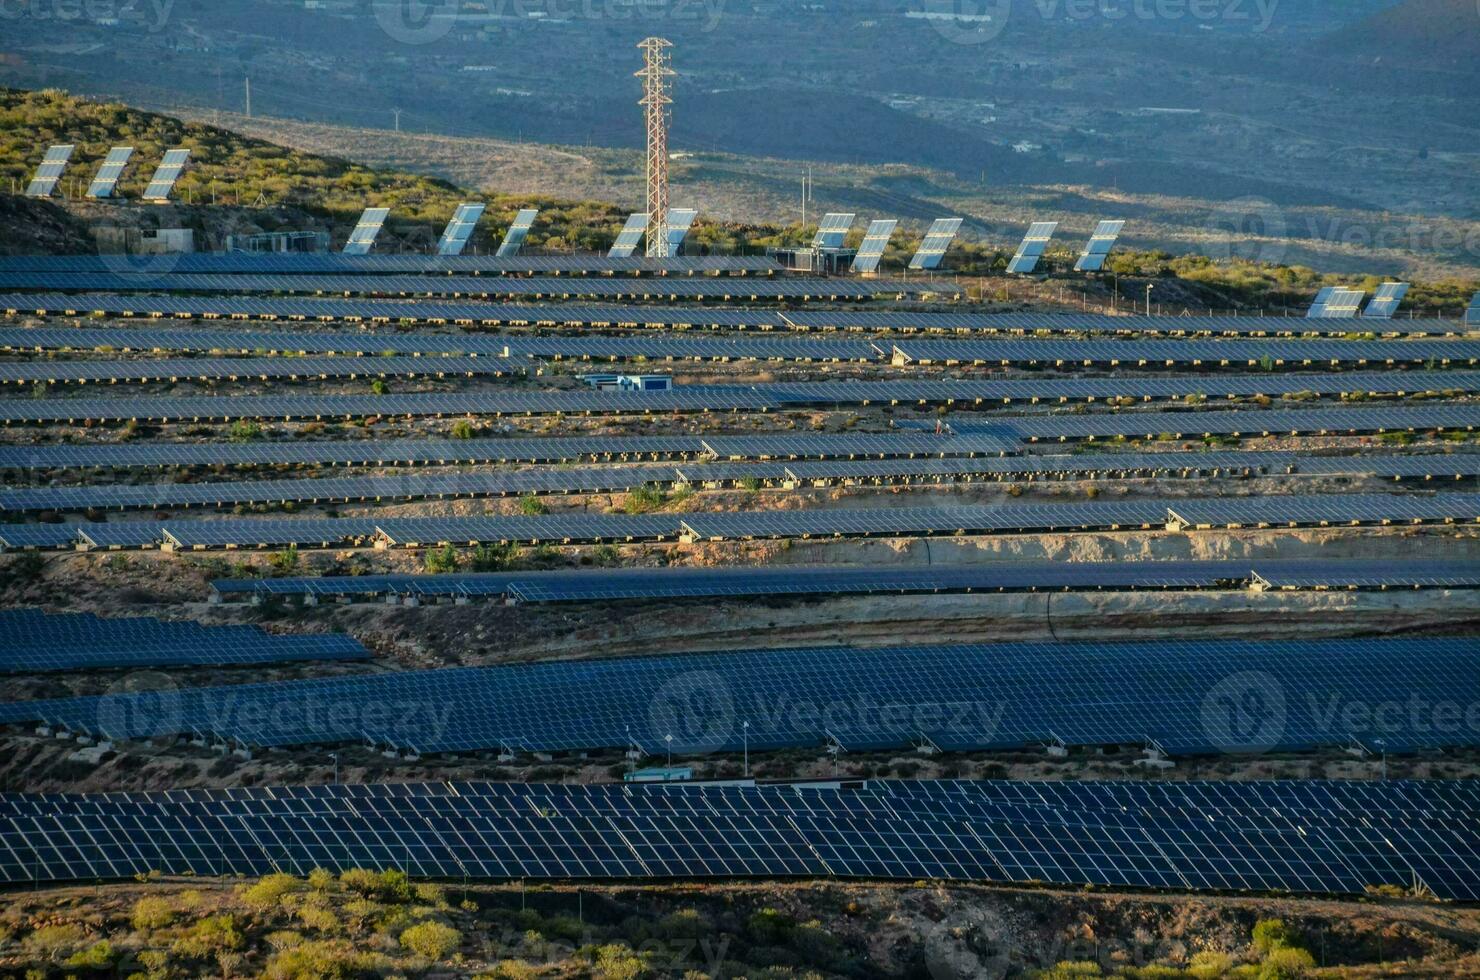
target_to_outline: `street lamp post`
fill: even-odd
[[[747,779],[749,775],[748,762],[748,736],[749,722],[745,720],[742,724],[743,752],[743,774]]]
[[[1154,284],[1148,283],[1145,288],[1146,296],[1146,314],[1149,318],[1151,314],[1151,293],[1154,287]]]

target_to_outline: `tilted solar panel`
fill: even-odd
[[[631,257],[640,243],[646,230],[648,215],[644,212],[630,214],[608,253],[608,257],[621,258]]]
[[[938,268],[946,252],[963,222],[961,218],[941,218],[932,222],[925,235],[919,248],[910,260],[909,268],[913,270],[933,270]]]
[[[812,242],[812,248],[841,249],[856,217],[855,213],[828,213],[823,216]]]
[[[162,203],[169,200],[174,187],[190,158],[191,150],[187,148],[175,148],[167,151],[148,184],[142,198],[145,202]]]
[[[133,147],[116,147],[111,149],[93,180],[87,192],[87,197],[95,199],[107,199],[113,196],[118,182],[134,151]]]
[[[46,151],[33,179],[27,187],[26,196],[32,198],[45,198],[50,197],[63,174],[75,148],[73,144],[51,146]]]
[[[1467,308],[1464,319],[1467,324],[1480,324],[1480,292],[1477,292],[1472,299],[1469,307]]]
[[[1411,284],[1399,282],[1382,283],[1361,314],[1363,318],[1391,319],[1409,290]]]
[[[1044,253],[1057,227],[1058,222],[1033,222],[1020,244],[1016,253],[1007,266],[1007,271],[1016,274],[1029,274],[1035,270],[1039,260]]]
[[[668,257],[676,256],[680,254],[681,247],[689,231],[697,216],[697,210],[691,209],[673,208],[668,211],[665,226],[668,243]]]
[[[876,272],[898,222],[893,219],[881,219],[871,221],[851,265],[851,271],[861,273]]]
[[[538,214],[538,209],[521,209],[517,213],[497,251],[497,256],[504,257],[517,255],[534,223]]]
[[[1100,271],[1125,224],[1124,220],[1108,220],[1099,222],[1092,236],[1075,265],[1075,271]]]
[[[478,222],[485,210],[486,205],[481,203],[466,203],[459,205],[439,241],[438,254],[444,256],[454,256],[461,255],[474,231]]]
[[[356,255],[364,255],[369,253],[390,212],[390,208],[378,207],[365,208],[341,251],[345,254]]]

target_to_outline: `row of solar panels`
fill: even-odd
[[[666,277],[610,278],[531,276],[453,276],[302,274],[235,274],[160,272],[146,268],[135,271],[126,269],[92,273],[0,272],[0,289],[86,293],[95,292],[140,293],[144,292],[312,294],[501,298],[595,298],[659,300],[715,300],[731,302],[766,300],[859,300],[875,298],[903,298],[932,293],[958,294],[958,289],[950,283],[899,279],[860,280],[815,278]],[[72,301],[85,304],[84,297]]]
[[[455,303],[432,301],[266,297],[89,294],[42,293],[0,293],[0,309],[11,315],[109,315],[133,317],[228,318],[238,319],[458,323],[488,326],[569,326],[607,328],[694,327],[794,331],[1013,333],[1266,336],[1351,334],[1351,325],[1282,317],[1161,316],[1054,313],[986,313],[918,311],[801,310],[797,311],[596,304],[500,304],[483,302]],[[1393,321],[1382,324],[1380,333],[1418,336],[1466,334],[1480,321],[1480,297],[1478,293],[1469,316],[1459,322],[1440,319]],[[355,269],[359,275],[377,270]]]
[[[1480,896],[1480,808],[1453,783],[1210,782],[1154,784],[869,781],[855,784],[539,785],[460,783],[285,787],[268,790],[0,797],[0,879],[12,884],[130,878],[159,873],[198,876],[395,869],[416,877],[510,880],[816,878],[978,881],[1011,884],[1361,895],[1381,885],[1457,901]]]
[[[210,507],[283,502],[376,502],[418,499],[630,492],[645,487],[751,487],[939,485],[990,481],[1060,479],[1095,480],[1141,477],[1192,477],[1278,474],[1362,476],[1423,480],[1480,478],[1480,453],[1403,456],[1307,457],[1289,453],[1238,453],[1234,452],[1035,456],[979,459],[971,458],[861,459],[781,463],[719,463],[577,469],[557,468],[488,473],[462,472],[434,475],[406,473],[384,476],[252,481],[0,489],[0,511],[51,512],[201,506]]]
[[[48,198],[53,194],[75,150],[75,145],[65,144],[48,147],[35,175],[26,190],[26,196],[33,198]],[[184,148],[168,149],[143,194],[143,201],[158,203],[167,202],[177,180],[188,162],[191,150]],[[116,147],[110,150],[87,190],[86,196],[93,199],[105,199],[114,196],[119,178],[135,152],[132,147]]]
[[[889,339],[750,336],[693,336],[683,332],[652,332],[634,336],[572,334],[490,336],[478,334],[254,331],[240,330],[49,327],[0,328],[5,346],[13,349],[106,347],[149,351],[442,354],[589,360],[761,360],[887,362],[897,365],[951,363],[1157,367],[1173,365],[1275,367],[1310,364],[1444,364],[1480,362],[1480,340],[1461,339],[1363,340],[1269,338],[1215,339],[1067,339],[1057,338]]]
[[[277,635],[249,625],[208,626],[190,621],[164,621],[153,618],[101,618],[91,614],[47,614],[33,608],[0,609],[0,633],[6,640],[0,648],[0,673],[23,673],[128,667],[211,666],[289,662],[370,659],[370,654],[359,642],[343,634]]]
[[[627,515],[562,514],[533,517],[512,516],[300,519],[248,518],[43,524],[0,524],[0,546],[7,550],[49,549],[64,550],[159,548],[169,551],[298,547],[305,548],[472,546],[482,544],[567,544],[871,537],[894,538],[1087,531],[1166,530],[1223,527],[1295,528],[1300,527],[1412,526],[1428,523],[1465,524],[1480,522],[1480,494],[1452,492],[1433,495],[1341,494],[1113,501],[930,508],[888,508]]]
[[[1429,707],[1388,713],[1377,705],[1470,705],[1480,698],[1480,677],[1473,668],[1480,644],[1474,636],[1253,642],[1230,640],[1117,643],[1007,643],[967,646],[833,647],[561,661],[139,691],[0,703],[0,724],[36,724],[118,740],[197,734],[254,746],[357,743],[426,752],[576,752],[625,749],[682,754],[796,749],[829,743],[851,751],[922,745],[957,751],[1001,750],[1040,745],[1151,745],[1176,755],[1294,751],[1357,743],[1403,751],[1480,745],[1480,731],[1425,715]],[[1223,699],[1259,705],[1253,718],[1230,718]],[[1331,706],[1368,705],[1372,711],[1329,710]]]
[[[767,274],[783,271],[781,266],[766,257],[727,256],[607,257],[580,255],[516,256],[390,254],[370,255],[348,255],[341,253],[191,253],[168,256],[170,272],[212,274],[343,274],[364,275],[387,274],[435,275],[623,274],[640,275]],[[143,260],[125,255],[79,255],[0,256],[0,271],[87,274],[130,271],[130,263]]]
[[[493,598],[525,603],[792,596],[1075,591],[1258,589],[1391,589],[1480,587],[1480,561],[1434,560],[1264,559],[1256,560],[1069,562],[1015,561],[952,565],[795,565],[714,568],[700,567],[646,568],[425,575],[417,574],[217,580],[211,583],[216,600],[295,596],[333,599],[354,597],[459,598]]]

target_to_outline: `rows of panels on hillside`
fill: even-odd
[[[380,476],[191,483],[135,484],[0,489],[0,511],[73,511],[196,506],[215,507],[267,502],[388,502],[411,499],[630,492],[641,488],[744,487],[752,489],[842,485],[865,486],[930,485],[1027,479],[1111,479],[1147,477],[1219,477],[1275,474],[1365,476],[1423,480],[1480,478],[1480,453],[1401,456],[1311,457],[1288,453],[1166,453],[1047,456],[863,459],[787,462],[710,463],[588,468],[527,469],[510,472],[436,474],[402,473]]]
[[[206,297],[91,293],[78,294],[48,293],[0,293],[0,311],[45,315],[97,314],[146,317],[157,316],[369,321],[403,321],[505,325],[540,324],[605,327],[723,327],[805,331],[877,331],[1029,334],[1034,333],[1268,336],[1312,334],[1344,335],[1381,334],[1445,335],[1470,333],[1477,328],[1467,320],[1411,320],[1364,324],[1355,332],[1350,324],[1331,324],[1297,318],[1206,316],[1158,316],[1020,312],[989,313],[900,310],[758,310],[718,308],[576,304],[543,305],[422,301],[234,296]]]
[[[679,275],[733,273],[771,274],[784,271],[776,261],[765,257],[725,256],[620,257],[593,255],[512,256],[395,254],[351,255],[339,253],[195,253],[170,256],[172,272],[220,275],[361,275],[370,274],[435,275],[626,274]],[[26,256],[0,256],[0,273],[97,274],[119,272],[119,264],[136,260],[128,256],[86,255],[30,255]],[[471,205],[468,212],[457,220],[472,217]]]
[[[420,276],[389,273],[384,275],[211,273],[106,271],[85,273],[0,272],[0,289],[66,292],[146,292],[315,294],[477,297],[596,297],[666,299],[847,299],[959,292],[949,283],[905,280],[785,277],[644,276],[623,278],[568,276]]]
[[[576,513],[530,517],[492,516],[291,519],[255,518],[31,524],[0,524],[0,547],[5,550],[162,548],[168,550],[382,547],[413,548],[491,544],[563,544],[864,537],[915,537],[1088,531],[1173,530],[1207,527],[1314,527],[1370,525],[1467,524],[1480,522],[1480,494],[1451,492],[1434,495],[1360,494],[1301,494],[1213,499],[1179,498],[1172,503],[1155,499],[987,506],[656,514],[637,516]]]
[[[512,371],[510,364],[501,358],[452,356],[310,357],[167,358],[142,360],[53,360],[0,363],[0,384],[138,382],[191,380],[251,380],[325,378],[447,376],[499,376]]]
[[[1480,896],[1480,807],[1461,784],[1434,782],[1332,783],[1328,782],[1050,783],[873,780],[855,784],[539,785],[460,783],[285,787],[143,794],[0,796],[0,879],[12,884],[130,878],[156,873],[209,876],[395,869],[416,877],[510,880],[809,878],[936,880],[1189,890],[1361,894],[1376,886],[1423,890],[1437,898],[1467,900]]]
[[[1467,704],[1480,697],[1480,679],[1472,669],[1480,642],[1472,636],[1255,642],[1221,640],[1125,643],[1009,643],[969,646],[764,650],[427,670],[168,690],[169,711],[157,710],[160,691],[113,692],[103,696],[21,701],[0,705],[0,724],[39,724],[116,740],[204,733],[250,746],[355,743],[423,752],[501,750],[515,753],[636,749],[651,754],[693,754],[838,746],[851,751],[925,745],[959,751],[1012,749],[1035,745],[1150,745],[1175,754],[1299,750],[1358,744],[1402,751],[1480,745],[1476,731],[1416,712],[1330,711],[1322,705]],[[1258,700],[1259,717],[1230,720],[1223,698]]]
[[[1317,364],[1463,364],[1480,360],[1480,340],[1332,340],[1288,338],[1207,339],[1128,339],[1067,340],[1047,338],[871,341],[866,339],[742,335],[698,337],[684,333],[607,336],[576,334],[486,336],[438,333],[367,334],[362,332],[315,333],[208,330],[139,330],[124,328],[9,328],[4,331],[4,346],[16,349],[101,348],[177,351],[285,351],[312,353],[480,354],[490,356],[620,360],[638,358],[656,361],[683,359],[835,361],[921,363],[1106,365],[1124,367],[1155,367],[1175,365],[1262,367],[1267,370]]]
[[[165,621],[153,618],[103,618],[90,614],[48,614],[32,608],[0,609],[0,632],[6,639],[0,654],[0,673],[31,673],[88,669],[257,664],[299,661],[359,660],[371,658],[369,652],[355,639],[342,634],[282,635],[267,633],[257,626],[239,625],[210,626],[188,621]]]
[[[585,602],[614,600],[900,593],[1216,589],[1261,586],[1271,588],[1480,588],[1480,561],[1444,560],[1270,559],[1266,560],[1138,561],[1099,563],[1015,561],[953,565],[897,566],[798,565],[715,568],[632,568],[570,571],[220,579],[211,582],[214,593],[223,598],[283,596],[345,597],[504,598],[520,602]]]

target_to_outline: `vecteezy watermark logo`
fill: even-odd
[[[1267,751],[1277,745],[1285,732],[1287,714],[1285,692],[1279,680],[1268,672],[1252,670],[1231,674],[1212,688],[1202,702],[1200,718],[1204,733],[1217,750],[1233,754],[1249,754]]]
[[[179,689],[168,675],[158,672],[133,672],[114,683],[97,701],[97,731],[106,736],[121,738],[143,738],[179,733],[181,718],[181,699]]]
[[[1238,259],[1259,263],[1279,264],[1284,258],[1288,231],[1284,213],[1278,206],[1265,199],[1251,196],[1226,201],[1214,210],[1207,223],[1209,242],[1207,253],[1211,258],[1225,260]]]
[[[662,750],[689,753],[712,752],[725,745],[735,730],[736,714],[730,685],[722,676],[712,671],[690,671],[669,679],[655,694],[649,706],[649,734]]]
[[[966,45],[977,45],[996,40],[1006,28],[1012,11],[1012,0],[920,0],[920,9],[908,11],[906,17],[926,20],[938,34],[951,43]]]
[[[410,45],[423,45],[439,41],[450,33],[458,21],[460,0],[373,0],[373,13],[382,30],[393,40]]]
[[[0,20],[16,20],[25,19],[74,25],[86,23],[107,24],[120,22],[142,25],[153,34],[165,28],[177,0],[0,0]]]

